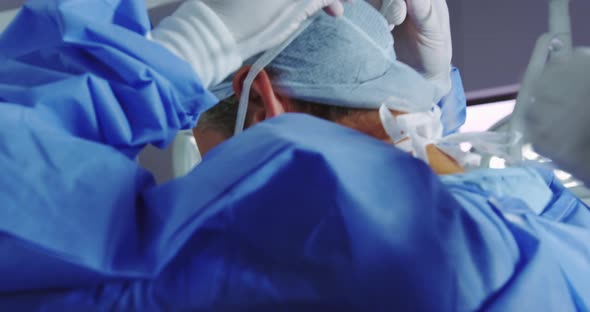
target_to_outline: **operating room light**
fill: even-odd
[[[506,168],[506,160],[495,156],[491,158],[489,163],[489,167],[493,169],[501,169]]]
[[[562,181],[565,181],[570,179],[571,177],[572,179],[572,175],[568,173],[561,170],[555,170],[554,173],[557,178]]]
[[[460,144],[460,148],[463,152],[467,152],[471,151],[471,150],[473,146],[471,143],[462,143]]]
[[[565,187],[569,189],[572,188],[577,187],[583,185],[578,181],[574,181],[572,182],[571,182],[564,184]]]
[[[526,144],[525,146],[524,144],[522,151],[523,157],[527,160],[538,160],[540,157],[540,155],[535,152],[531,144]]]

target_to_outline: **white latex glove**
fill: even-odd
[[[590,51],[577,50],[571,57],[564,61],[548,65],[541,77],[533,87],[532,95],[533,101],[528,106],[524,114],[524,125],[525,133],[532,142],[536,151],[550,158],[562,168],[590,184],[590,81],[587,76],[590,71]]]
[[[322,9],[333,15],[341,15],[343,11],[342,0],[204,0],[200,1],[190,0],[183,3],[173,15],[163,20],[152,33],[153,40],[160,43],[191,64],[200,77],[206,87],[220,82],[239,67],[247,59],[270,48],[277,46],[294,33],[305,20]]]
[[[436,84],[439,89],[441,97],[451,91],[451,79],[450,75],[452,55],[452,47],[449,11],[445,0],[405,0],[405,6],[400,4],[398,0],[384,1],[388,3],[393,2],[388,8],[390,12],[384,16],[404,16],[407,11],[406,20],[394,29],[395,48],[398,60],[412,67],[426,78]],[[371,3],[376,0],[367,0]]]
[[[388,22],[392,31],[396,25],[397,26],[400,25],[405,20],[407,13],[407,8],[405,0],[365,0],[369,3],[374,7],[381,12]]]

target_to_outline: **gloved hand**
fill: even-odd
[[[333,15],[339,15],[343,13],[342,0],[204,0],[200,1],[190,0],[182,4],[172,16],[164,19],[152,33],[152,38],[191,64],[200,77],[204,85],[209,86],[220,82],[228,75],[239,68],[243,61],[255,55],[280,44],[296,31],[305,20],[322,9]]]
[[[407,13],[407,6],[405,0],[365,0],[369,3],[374,7],[381,12],[388,22],[392,31],[395,26],[402,24],[406,17]]]
[[[450,73],[451,69],[452,49],[451,33],[448,7],[445,0],[366,0],[383,13],[391,24],[400,25],[394,28],[395,49],[397,54],[398,60],[412,67],[426,78],[436,84],[439,89],[441,98],[451,90],[451,82]]]
[[[325,7],[328,12],[338,15],[344,13],[341,1],[329,0],[206,0],[201,1],[215,12],[220,19],[227,27],[240,47],[240,54],[245,59],[265,50],[280,44],[296,31],[303,21]]]
[[[586,183],[590,183],[590,125],[588,121],[590,110],[590,82],[587,77],[590,70],[590,51],[576,50],[572,56],[565,60],[549,64],[532,89],[532,102],[528,105],[524,114],[524,131],[528,139],[532,141],[536,151],[550,158],[562,168],[572,173]]]

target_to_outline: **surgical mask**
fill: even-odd
[[[459,133],[443,137],[443,126],[441,120],[441,112],[439,107],[435,105],[428,111],[424,112],[410,113],[395,117],[384,103],[380,108],[379,113],[382,125],[396,147],[429,164],[428,154],[426,149],[428,145],[434,145],[449,156],[456,160],[459,164],[468,168],[474,168],[479,167],[483,155],[497,156],[510,160],[510,147],[517,143],[521,138],[520,134],[508,133],[485,132]],[[460,148],[462,144],[468,144],[472,151],[464,151]]]
[[[381,105],[379,112],[381,121],[385,130],[397,147],[428,163],[428,158],[426,148],[429,144],[434,144],[442,139],[443,129],[440,109],[435,105],[430,111],[404,114],[394,117],[386,105]]]

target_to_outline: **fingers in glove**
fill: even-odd
[[[432,14],[433,8],[433,4],[432,0],[406,0],[407,9],[408,15],[418,23],[426,21]]]
[[[327,5],[324,9],[329,15],[337,17],[338,16],[342,16],[344,13],[344,9],[343,2],[349,2],[353,0],[336,0],[334,1],[328,1],[329,5],[328,3]]]
[[[403,23],[406,18],[407,14],[407,6],[405,0],[382,0],[381,12],[387,20],[390,26],[398,26]]]

